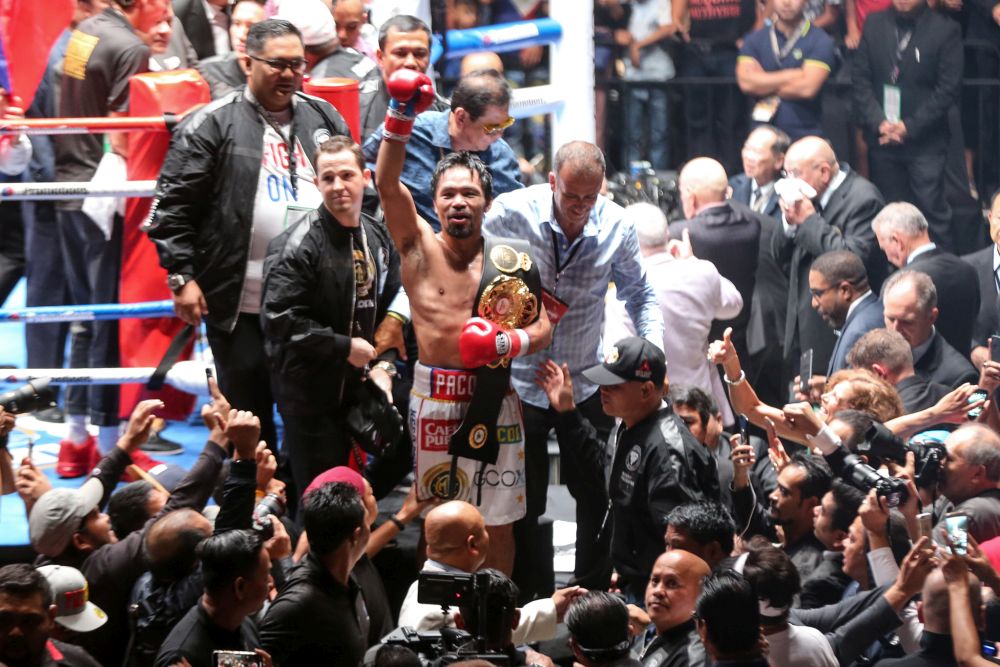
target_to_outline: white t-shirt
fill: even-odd
[[[787,630],[766,636],[769,646],[768,660],[773,667],[839,667],[839,663],[826,637],[817,629],[805,626],[789,625]]]
[[[263,264],[270,241],[286,228],[286,211],[289,206],[308,208],[317,208],[323,200],[313,181],[315,173],[310,161],[306,158],[301,145],[297,138],[295,147],[296,165],[297,197],[293,193],[289,176],[287,148],[284,141],[270,124],[264,122],[263,157],[253,210],[251,243],[241,300],[240,313],[259,313],[261,309]],[[290,124],[281,124],[282,133],[287,137],[290,130]]]

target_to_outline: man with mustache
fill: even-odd
[[[315,181],[315,148],[333,135],[350,136],[342,116],[327,102],[299,93],[306,62],[300,32],[287,21],[272,19],[254,24],[249,31],[243,63],[248,72],[247,85],[224,96],[185,119],[175,134],[158,181],[148,233],[157,248],[161,264],[167,271],[176,314],[190,326],[205,320],[221,389],[235,408],[250,410],[261,417],[261,438],[272,445],[276,442],[271,384],[260,319],[264,261],[269,242],[284,230],[288,206],[315,208],[323,201]]]

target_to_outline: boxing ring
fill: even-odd
[[[16,384],[43,377],[59,385],[116,384],[122,387],[120,416],[126,417],[139,400],[155,397],[165,402],[161,417],[183,420],[193,408],[194,394],[203,392],[205,363],[178,360],[167,374],[165,388],[153,391],[143,388],[183,324],[174,314],[164,270],[160,268],[154,248],[144,232],[159,171],[169,145],[171,130],[185,115],[209,101],[208,86],[194,69],[136,75],[130,83],[130,117],[0,120],[0,136],[31,135],[129,133],[128,181],[121,183],[13,183],[0,185],[0,202],[65,200],[93,197],[126,198],[119,304],[68,305],[0,310],[0,322],[40,323],[120,320],[119,344],[122,367],[98,369],[19,369],[2,371],[0,381]],[[552,113],[552,149],[572,140],[595,141],[592,0],[553,0],[550,4],[551,17],[447,32],[445,59],[482,51],[509,52],[532,46],[551,46],[550,84],[513,90],[510,116],[520,119]],[[344,108],[330,99],[345,115],[357,135],[357,106]],[[194,343],[189,342],[182,357],[189,356]]]

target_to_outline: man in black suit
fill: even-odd
[[[782,173],[785,153],[791,143],[786,132],[769,125],[756,127],[748,136],[741,152],[744,172],[730,179],[731,199],[748,206],[757,213],[761,224],[761,232],[753,298],[747,335],[748,359],[746,366],[749,380],[762,401],[771,405],[784,404],[787,399],[787,388],[780,374],[772,371],[781,365],[786,314],[788,282],[785,272],[775,260],[770,250],[771,238],[780,225],[781,214],[774,185]]]
[[[933,406],[943,397],[951,391],[950,387],[926,379],[915,372],[913,361],[913,353],[907,340],[898,332],[883,328],[878,328],[870,331],[860,338],[851,349],[847,356],[847,363],[853,368],[868,369],[894,386],[903,403],[905,414],[914,413]]]
[[[976,272],[980,295],[980,307],[973,326],[971,360],[976,367],[980,368],[985,360],[989,359],[990,354],[987,344],[989,338],[1000,330],[1000,280],[997,273],[1000,269],[1000,190],[992,196],[991,209],[988,215],[990,236],[993,241],[989,246],[978,251],[962,257]]]
[[[870,152],[870,166],[873,179],[888,200],[913,202],[926,214],[930,224],[930,237],[945,250],[954,251],[954,233],[951,228],[952,211],[944,192],[945,165],[949,141],[948,110],[958,102],[963,71],[963,49],[960,27],[956,22],[927,7],[925,0],[893,0],[889,10],[869,15],[852,65],[854,116],[865,133]]]
[[[968,359],[952,347],[934,327],[939,314],[937,306],[938,299],[934,283],[928,275],[918,271],[906,269],[895,273],[887,279],[882,291],[885,326],[901,334],[908,342],[912,350],[915,372],[928,380],[954,388],[966,382],[977,383],[979,375]]]
[[[176,18],[180,21],[189,40],[194,48],[199,60],[217,55],[221,55],[231,50],[228,33],[229,21],[229,0],[174,0],[174,10]]]
[[[789,380],[798,369],[800,351],[812,348],[814,352],[814,367],[823,368],[829,363],[836,340],[834,333],[811,306],[812,298],[809,288],[808,273],[814,259],[826,252],[846,249],[859,256],[865,265],[870,285],[877,291],[885,275],[885,260],[879,249],[870,223],[884,203],[880,193],[869,181],[838,162],[832,147],[820,137],[807,137],[793,143],[786,154],[785,167],[788,175],[808,183],[817,193],[815,202],[805,197],[793,202],[781,202],[783,212],[782,227],[772,238],[771,250],[778,263],[789,267],[788,306],[784,340],[786,376]]]
[[[741,154],[744,173],[731,177],[732,199],[750,207],[754,212],[780,220],[781,216],[774,184],[780,178],[784,163],[785,154],[790,144],[790,139],[785,132],[770,125],[761,125],[750,132],[743,146]]]
[[[973,325],[980,306],[980,292],[975,270],[956,256],[938,247],[930,238],[927,218],[914,206],[904,201],[888,204],[871,222],[879,244],[890,263],[899,268],[906,268],[922,272],[931,277],[937,292],[940,316],[937,326],[942,336],[957,350],[965,356],[971,347]]]
[[[809,284],[813,307],[822,318],[839,334],[827,368],[827,377],[847,366],[846,356],[858,339],[870,330],[884,326],[882,303],[870,288],[864,265],[856,255],[847,249],[825,253],[814,261],[809,273]],[[822,381],[819,387],[821,391],[826,378],[812,378],[811,383],[818,379]]]
[[[747,358],[747,331],[757,271],[761,224],[757,216],[747,207],[726,198],[728,193],[728,181],[724,166],[710,158],[697,158],[687,163],[681,171],[678,180],[685,220],[672,223],[669,229],[671,238],[681,239],[685,230],[689,233],[693,252],[696,257],[712,262],[722,276],[733,283],[743,299],[743,307],[735,319],[714,321],[709,334],[710,340],[720,338],[727,327],[733,327],[732,340],[741,358]]]

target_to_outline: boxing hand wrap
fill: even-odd
[[[415,117],[430,106],[434,99],[434,90],[431,80],[426,74],[408,69],[402,69],[392,73],[387,82],[387,90],[391,98],[386,114],[383,132],[384,139],[401,143],[405,143],[409,140]]]
[[[527,354],[530,344],[529,336],[523,329],[504,330],[491,321],[477,317],[468,320],[463,327],[459,340],[459,349],[463,366],[467,368],[475,368],[492,363],[502,358],[514,358]]]

